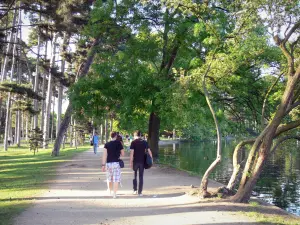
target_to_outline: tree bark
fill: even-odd
[[[73,147],[73,118],[71,114],[70,119],[70,121],[69,121],[71,125],[69,131],[70,135],[69,142],[70,147]],[[68,106],[69,107],[70,106],[71,108],[70,102]]]
[[[63,86],[59,81],[58,86],[58,96],[57,113],[57,117],[56,134],[56,138],[58,134],[58,129],[60,126],[61,120],[62,108],[63,90]],[[65,53],[66,51],[66,46],[68,42],[68,38],[66,32],[65,32],[63,36],[63,42],[61,48],[61,54]],[[64,74],[65,70],[65,60],[62,56],[61,67],[61,73]]]
[[[4,60],[1,73],[1,81],[2,83],[5,79],[6,81],[7,69],[9,58],[9,56],[8,56],[11,50],[11,46],[13,42],[13,30],[15,29],[11,29],[11,30],[6,50],[6,54]],[[13,21],[12,23],[14,27],[16,24],[17,13],[17,9],[15,9],[13,17]]]
[[[48,78],[48,84],[46,100],[45,115],[44,121],[43,138],[43,147],[44,149],[48,148],[49,134],[49,125],[50,119],[51,103],[52,91],[53,81],[53,77],[51,71],[52,67],[53,69],[55,65],[55,59],[56,45],[57,33],[55,33],[53,38],[52,45],[52,50],[50,66]]]
[[[106,118],[105,120],[105,126],[104,124],[105,128],[104,127],[105,131],[105,143],[107,143],[109,138],[108,135],[109,137],[108,132],[108,122]]]
[[[72,107],[71,104],[69,104],[65,113],[64,118],[62,121],[61,125],[60,125],[58,134],[55,141],[54,146],[52,153],[52,156],[59,156],[59,150],[62,142],[64,138],[64,136],[67,130],[71,120],[72,111]]]
[[[267,127],[266,127],[255,141],[251,149],[243,174],[238,190],[235,196],[232,197],[232,200],[236,202],[247,202],[251,195],[252,190],[262,170],[263,164],[269,155],[273,140],[276,135],[277,129],[285,115],[293,95],[294,90],[299,82],[300,76],[300,65],[292,76],[288,76],[288,79],[285,90],[282,97],[282,100],[276,112],[274,117]],[[257,161],[253,158],[258,155]]]
[[[159,149],[158,145],[159,139],[160,119],[158,115],[156,113],[152,112],[150,115],[149,122],[148,136],[150,148],[152,152],[153,156],[153,157],[157,158],[159,153]]]
[[[12,96],[10,92],[9,92],[7,100],[6,119],[5,126],[4,145],[4,150],[7,151],[8,137],[12,138],[12,135],[9,134],[10,130],[9,129],[11,126],[11,110],[10,112],[11,104],[11,98]],[[10,80],[12,80],[14,73],[15,69],[16,57],[15,58],[16,50],[16,43],[18,36],[18,29],[15,34],[14,41],[13,49],[12,54],[13,59],[12,60],[11,71]],[[18,24],[19,24],[21,19],[20,17],[20,13],[19,11]],[[6,79],[6,72],[4,77],[3,75],[2,78]],[[13,35],[13,30],[12,33]],[[6,70],[5,68],[4,70]]]
[[[39,70],[40,64],[39,66],[40,55],[40,51],[41,39],[40,30],[38,27],[38,40],[37,51],[36,68],[35,77],[34,88],[34,92],[38,93],[39,81]],[[38,126],[38,115],[36,114],[34,115],[33,124],[34,129],[36,129]],[[38,109],[38,100],[34,99],[34,108],[36,112]],[[41,22],[41,13],[40,15],[39,22]]]
[[[44,128],[45,112],[45,97],[46,91],[45,93],[46,85],[46,73],[44,73],[43,76],[42,89],[41,87],[42,91],[42,98],[43,96],[41,111],[41,124],[40,128],[43,132]],[[47,57],[48,41],[46,41],[45,46],[45,54],[44,59],[46,62]]]
[[[206,171],[202,178],[202,180],[200,186],[200,194],[202,197],[206,197],[208,193],[207,191],[208,179],[208,178],[210,174],[214,169],[217,165],[217,164],[221,162],[221,134],[220,129],[215,112],[210,102],[208,92],[206,88],[206,77],[208,74],[210,70],[211,64],[213,62],[211,62],[206,71],[206,72],[203,77],[203,88],[206,100],[214,120],[215,125],[217,133],[217,156],[215,160],[209,167]]]
[[[236,184],[238,175],[239,175],[241,167],[241,164],[239,158],[240,152],[245,145],[249,144],[254,143],[255,139],[250,139],[252,140],[248,140],[240,142],[235,148],[233,156],[233,171],[230,179],[227,185],[227,189],[231,190],[232,191]]]
[[[55,110],[54,112],[55,106],[55,97],[53,94],[52,107],[52,112],[51,127],[51,133],[50,135],[51,139],[51,143],[53,142],[54,134],[54,129],[55,127],[54,122],[55,124],[54,120],[54,116]]]
[[[55,156],[59,156],[60,147],[62,142],[63,137],[68,127],[70,122],[70,118],[67,118],[65,114],[65,116],[61,126],[59,128],[59,134],[56,138],[53,150],[52,151],[52,155]],[[81,71],[78,72],[78,78],[84,77],[88,72],[93,61],[94,57],[96,53],[96,49],[94,47],[98,45],[100,40],[101,39],[96,39],[93,44],[91,48],[86,61]],[[71,116],[72,112],[72,106],[70,101],[68,108],[70,116]],[[66,125],[66,129],[65,127]]]

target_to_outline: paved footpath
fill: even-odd
[[[108,224],[113,225],[120,225],[124,224],[133,225],[137,224],[150,225],[166,224],[167,225],[196,224],[256,224],[252,219],[238,213],[241,209],[237,207],[213,202],[200,202],[197,197],[187,195],[185,192],[191,189],[190,185],[199,185],[200,181],[199,177],[190,176],[186,173],[167,168],[154,167],[145,171],[143,198],[132,194],[132,180],[133,174],[129,167],[129,156],[125,157],[125,167],[122,171],[122,186],[119,190],[117,200],[107,194],[106,189],[105,175],[101,170],[101,152],[96,155],[90,150],[79,154],[71,160],[61,165],[58,169],[58,175],[55,179],[50,181],[49,191],[40,196],[35,198],[33,205],[17,217],[14,222],[15,225],[100,225]],[[208,185],[216,187],[220,185],[218,183],[210,181]]]

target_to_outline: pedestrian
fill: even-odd
[[[133,194],[138,194],[139,196],[143,196],[142,192],[143,190],[143,183],[144,167],[145,153],[147,150],[152,158],[152,153],[149,147],[148,148],[148,144],[144,139],[143,141],[141,133],[139,130],[134,133],[135,139],[135,140],[131,142],[130,149],[131,150],[130,155],[130,166],[133,170],[134,172],[133,187]],[[137,172],[139,172],[139,184],[137,189],[137,187]]]
[[[120,141],[116,140],[117,136],[117,132],[112,132],[111,135],[111,141],[105,144],[104,146],[102,162],[102,171],[105,172],[106,170],[106,176],[107,180],[109,183],[109,191],[111,195],[112,189],[113,191],[113,198],[117,198],[117,194],[118,186],[121,181],[121,170],[119,162],[120,156],[124,156],[124,150],[122,145]]]
[[[94,154],[97,154],[99,139],[99,137],[97,132],[96,131],[93,137],[93,144]]]

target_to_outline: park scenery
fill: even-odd
[[[300,224],[300,2],[295,0],[52,0],[1,0],[0,8],[0,225],[32,225],[159,224]],[[145,165],[152,159],[153,164],[150,169]],[[120,158],[125,163],[124,168],[120,168]]]

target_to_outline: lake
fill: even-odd
[[[269,158],[260,177],[254,190],[258,195],[257,197],[267,202],[275,205],[293,214],[300,216],[300,147],[300,143],[292,139],[291,141],[287,142],[272,155]],[[180,142],[176,144],[166,144],[160,145],[159,158],[159,162],[199,175],[203,175],[208,167],[216,159],[216,149],[217,147],[215,142]],[[223,184],[227,184],[230,178],[232,171],[232,157],[234,148],[237,142],[235,141],[222,141],[222,160],[215,170],[209,177]],[[192,184],[198,186],[199,186],[201,180],[199,178],[199,184]],[[246,150],[245,155],[247,155],[248,150]]]

